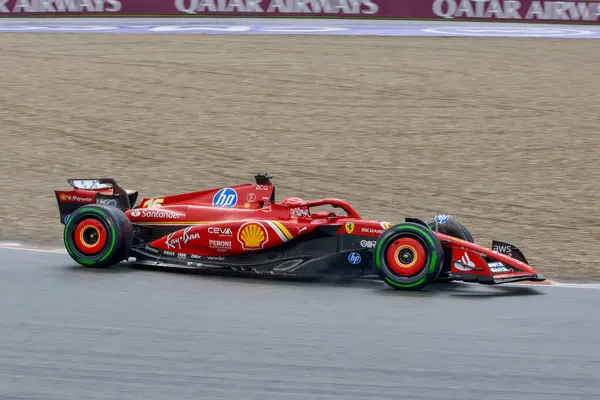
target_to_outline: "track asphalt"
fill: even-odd
[[[52,400],[111,399],[344,399],[584,399],[595,398],[600,384],[600,321],[597,310],[600,299],[599,287],[581,288],[545,286],[484,286],[458,283],[437,285],[419,293],[399,293],[377,282],[345,283],[303,283],[231,278],[135,269],[124,265],[104,270],[80,268],[65,254],[0,248],[0,303],[3,311],[0,333],[0,399]]]

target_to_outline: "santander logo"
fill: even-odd
[[[145,210],[134,209],[130,215],[135,218],[161,219],[180,219],[184,217],[184,215],[180,213],[170,211],[162,210],[150,210],[143,209]]]

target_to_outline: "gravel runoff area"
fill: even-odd
[[[538,270],[552,278],[600,278],[600,217],[598,196],[600,145],[600,82],[597,75],[600,46],[593,40],[275,36],[32,34],[1,34],[0,47],[0,133],[1,239],[61,244],[61,229],[53,189],[68,188],[64,178],[113,176],[145,197],[250,182],[256,172],[266,170],[274,175],[278,197],[297,194],[306,198],[337,197],[347,200],[365,217],[398,221],[407,216],[430,218],[437,212],[453,213],[469,227],[478,242],[489,245],[493,237],[518,245]]]

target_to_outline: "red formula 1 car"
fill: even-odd
[[[293,197],[284,198],[281,203],[275,202],[275,188],[269,174],[257,174],[253,183],[156,198],[145,198],[134,208],[139,192],[125,190],[113,179],[68,179],[73,191],[55,191],[64,231],[64,245],[72,258],[84,266],[107,267],[133,257],[137,263],[157,267],[172,267],[245,274],[305,278],[379,278],[393,288],[403,290],[419,290],[435,280],[456,280],[486,284],[496,284],[528,280],[541,281],[546,279],[531,267],[520,250],[512,244],[494,241],[491,249],[476,244],[466,227],[448,215],[437,215],[428,223],[416,218],[406,218],[404,222],[393,224],[382,221],[365,220],[347,203],[338,199],[307,201]]]

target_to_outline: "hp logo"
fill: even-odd
[[[348,257],[348,261],[352,264],[357,264],[361,262],[361,257],[359,253],[353,252],[354,253],[350,253]]]
[[[449,219],[449,216],[445,214],[439,214],[441,215],[437,215],[434,217],[434,221],[440,224],[446,223]]]
[[[238,198],[237,193],[234,189],[230,188],[222,188],[215,194],[213,198],[212,205],[216,207],[234,207],[237,203]]]

